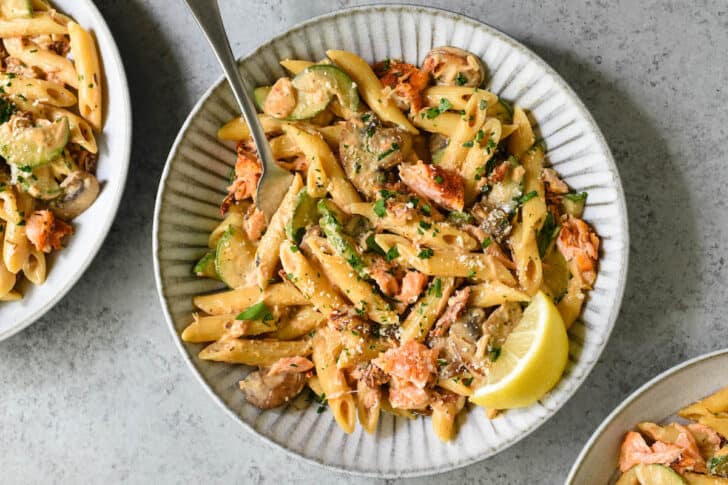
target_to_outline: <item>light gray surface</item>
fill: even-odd
[[[156,186],[168,148],[194,101],[221,72],[199,34],[177,0],[96,0],[120,45],[131,85],[135,120],[132,166],[122,207],[105,245],[84,278],[54,310],[29,329],[0,345],[0,483],[195,483],[376,483],[367,479],[350,479],[302,462],[269,447],[235,425],[205,394],[178,356],[159,309],[152,276],[151,247],[152,210]],[[627,195],[632,241],[631,268],[622,313],[606,351],[589,379],[571,401],[549,422],[523,442],[489,460],[452,473],[401,483],[561,483],[586,439],[601,421],[628,393],[660,371],[693,356],[726,346],[728,331],[724,316],[728,220],[726,209],[728,98],[726,59],[728,47],[728,12],[724,2],[711,2],[689,7],[677,3],[637,2],[467,1],[450,0],[430,3],[479,18],[523,41],[554,67],[576,90],[599,123],[616,157]],[[262,41],[304,19],[354,3],[343,1],[270,1],[224,0],[234,51],[243,55]]]

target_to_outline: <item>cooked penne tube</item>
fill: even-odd
[[[23,98],[61,107],[68,107],[77,104],[77,97],[69,90],[55,83],[40,79],[28,78],[7,74],[0,74],[0,87],[4,93],[10,96]]]
[[[23,296],[21,292],[17,290],[12,290],[6,294],[2,296],[0,296],[0,302],[11,302],[20,300],[24,297]]]
[[[315,64],[314,62],[304,60],[290,59],[285,59],[279,62],[282,67],[283,67],[293,75],[298,74],[308,67]]]
[[[535,137],[531,125],[525,112],[521,108],[517,107],[514,109],[513,120],[513,124],[517,126],[516,130],[512,134],[509,139],[508,148],[509,153],[520,158],[522,154],[526,152],[535,143]]]
[[[73,56],[79,81],[78,90],[79,112],[91,125],[97,132],[101,131],[103,122],[102,103],[102,83],[100,61],[95,41],[91,34],[75,22],[68,22],[71,54]]]
[[[46,261],[45,253],[39,251],[31,246],[28,257],[22,267],[22,271],[25,277],[31,282],[36,285],[41,285],[45,282],[47,274]]]
[[[425,292],[417,302],[401,326],[400,331],[400,338],[402,342],[409,340],[423,341],[429,332],[435,322],[447,305],[448,300],[455,288],[455,279],[452,277],[436,277],[430,284]]]
[[[418,248],[406,239],[400,236],[382,234],[375,237],[377,244],[386,250],[396,246],[403,261],[413,268],[427,275],[432,275],[458,277],[466,277],[478,281],[499,281],[506,284],[515,285],[516,281],[506,267],[496,258],[490,255],[478,253],[468,253],[426,248]]]
[[[0,260],[0,299],[8,295],[13,289],[15,285],[16,281],[16,274],[8,270],[2,260]],[[4,241],[4,226],[0,223],[0,241]]]
[[[521,156],[522,164],[525,170],[524,179],[524,193],[534,193],[538,194],[523,204],[521,211],[523,225],[537,231],[541,229],[547,212],[544,188],[544,183],[542,179],[544,156],[543,148],[539,145],[534,145]]]
[[[458,248],[468,252],[480,247],[478,241],[469,234],[446,222],[437,222],[418,219],[407,220],[389,211],[381,217],[374,212],[374,203],[363,202],[349,205],[348,212],[364,216],[376,227],[405,237],[413,242],[435,248],[448,249]]]
[[[342,346],[337,333],[326,326],[317,331],[313,338],[313,348],[312,357],[320,384],[335,419],[344,432],[348,434],[354,431],[356,419],[356,405],[344,375],[336,366],[337,355],[341,350]]]
[[[461,173],[464,179],[465,193],[465,202],[466,206],[471,205],[476,199],[479,194],[479,185],[484,173],[489,160],[495,155],[496,149],[502,135],[501,122],[495,118],[488,118],[481,129],[477,132],[473,145],[467,152],[465,159],[462,164]]]
[[[475,92],[468,101],[464,109],[464,113],[460,116],[460,120],[443,155],[439,165],[447,169],[459,172],[463,161],[469,149],[467,145],[473,143],[477,140],[478,131],[482,128],[486,120],[486,109],[483,103],[487,103],[487,97],[483,94],[479,92]]]
[[[271,148],[271,151],[275,159],[293,158],[301,154],[301,152],[295,142],[285,135],[280,135],[269,140],[269,144]]]
[[[264,290],[256,286],[245,287],[213,294],[198,296],[193,299],[194,305],[205,313],[212,315],[239,313],[262,299],[269,305],[296,306],[309,304],[308,300],[292,285],[285,283],[276,283],[269,286]]]
[[[299,308],[297,312],[293,314],[290,318],[280,324],[277,330],[271,334],[271,338],[282,340],[292,340],[303,336],[313,331],[326,321],[326,317],[322,314],[318,312],[311,306],[305,306]]]
[[[0,19],[0,37],[5,38],[17,38],[25,36],[34,36],[50,34],[64,35],[68,34],[67,21],[67,17],[52,13],[46,12],[38,12],[29,18]]]
[[[69,141],[77,144],[94,154],[98,152],[97,143],[91,126],[86,120],[71,112],[62,108],[57,108],[48,106],[46,110],[51,121],[55,121],[59,119],[66,118],[69,124],[70,134]]]
[[[295,251],[291,248],[294,247],[290,241],[284,241],[280,247],[280,257],[284,272],[289,280],[300,290],[307,302],[311,303],[317,311],[327,316],[338,309],[342,309],[347,306],[342,297],[338,294],[329,281],[322,275],[320,270],[315,269],[299,249]]]
[[[305,131],[300,128],[293,125],[285,125],[283,129],[287,136],[292,138],[310,162],[318,160],[328,181],[328,190],[334,201],[338,206],[343,208],[353,203],[361,201],[360,196],[346,177],[344,171],[326,143],[320,138]]]
[[[461,121],[461,115],[453,112],[446,112],[440,113],[433,117],[428,116],[425,110],[424,110],[412,117],[412,122],[418,127],[426,131],[443,135],[447,137],[453,137]]]
[[[328,279],[333,282],[360,312],[367,314],[371,320],[384,325],[399,324],[399,318],[388,303],[380,296],[372,290],[371,286],[360,278],[341,256],[334,253],[325,239],[317,237],[308,237],[305,242],[311,254],[319,263]]]
[[[473,394],[473,390],[469,387],[462,383],[462,379],[451,379],[439,378],[436,385],[453,393],[463,396],[469,396]]]
[[[326,195],[329,184],[329,180],[324,168],[320,157],[317,157],[309,161],[309,166],[307,172],[307,177],[306,184],[308,193],[311,197],[318,198],[322,198]]]
[[[300,174],[296,173],[287,192],[273,216],[272,216],[267,228],[260,241],[255,255],[256,277],[259,287],[266,288],[277,267],[279,259],[279,249],[282,243],[285,239],[285,226],[291,218],[295,204],[296,196],[303,186],[303,182]]]
[[[459,398],[442,402],[437,401],[432,404],[432,425],[434,433],[444,442],[451,441],[455,434],[455,419],[457,415],[464,406],[465,400],[462,396]]]
[[[249,339],[224,339],[213,343],[204,348],[199,354],[199,359],[254,366],[270,366],[278,360],[285,357],[304,356],[310,355],[312,349],[310,340],[288,341]]]
[[[208,247],[212,249],[216,248],[219,241],[223,234],[231,227],[242,230],[243,226],[243,216],[241,212],[237,211],[229,211],[221,222],[213,229],[208,238]]]
[[[251,135],[247,124],[242,116],[231,120],[218,130],[217,137],[222,140],[231,141],[241,141],[249,139]],[[259,114],[258,117],[263,129],[266,134],[281,132],[282,127],[286,122],[277,119],[265,114]]]
[[[471,305],[479,307],[489,307],[499,305],[508,302],[527,302],[531,299],[529,295],[517,289],[496,281],[491,281],[470,286],[471,290],[469,301]]]
[[[431,86],[426,89],[423,94],[427,104],[432,107],[437,107],[441,106],[442,100],[446,100],[452,110],[463,110],[474,93],[478,93],[483,99],[485,103],[485,109],[490,106],[498,102],[498,97],[493,93],[480,89],[470,87],[458,86]]]
[[[276,331],[279,323],[275,320],[266,321],[261,319],[257,320],[241,321],[236,319],[237,314],[230,314],[207,316],[201,316],[194,314],[194,321],[184,329],[181,335],[182,340],[186,342],[196,343],[209,342],[218,340],[224,336],[233,337],[242,337],[253,336]]]
[[[356,395],[357,415],[360,423],[365,431],[370,434],[376,433],[381,407],[381,390],[369,387],[363,380],[357,381]]]
[[[369,65],[362,58],[351,52],[340,50],[328,50],[327,55],[333,62],[347,73],[356,84],[361,95],[367,104],[383,121],[395,124],[404,130],[417,135],[418,131],[407,118],[392,102],[384,99],[381,83]]]
[[[0,37],[3,37],[3,43],[8,53],[13,57],[17,58],[28,66],[36,67],[58,79],[69,86],[74,88],[78,88],[79,82],[74,65],[69,59],[47,50],[40,49],[33,44],[25,44],[21,38],[17,37],[10,37],[4,36],[0,31]]]
[[[528,228],[522,223],[518,223],[515,227],[509,239],[513,259],[516,265],[516,271],[519,284],[524,292],[532,296],[538,291],[541,285],[543,274],[542,262],[540,257],[535,233],[532,228]]]
[[[18,209],[21,220],[17,222],[9,221],[6,222],[2,254],[5,267],[11,272],[15,274],[20,272],[30,256],[31,250],[31,246],[30,242],[26,236],[26,219],[32,213],[33,203],[33,199],[26,194],[22,193],[16,194]]]

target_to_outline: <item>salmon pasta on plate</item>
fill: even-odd
[[[104,236],[113,214],[103,217],[102,212],[114,211],[125,173],[117,175],[117,169],[103,166],[108,155],[104,150],[124,143],[121,130],[107,138],[105,131],[107,111],[119,116],[108,124],[114,127],[123,122],[116,97],[123,75],[107,82],[105,71],[115,75],[119,56],[103,55],[113,44],[95,8],[89,10],[77,3],[67,10],[63,8],[67,2],[51,3],[45,0],[0,0],[0,243],[2,250],[0,261],[0,338],[13,332],[26,325],[50,306],[80,274]],[[108,189],[94,215],[96,228],[82,230],[80,237],[75,237],[76,223],[97,202],[105,182]],[[86,254],[73,252],[56,265],[55,253],[67,252],[64,248],[75,245]],[[114,172],[114,180],[107,184],[104,179]],[[123,151],[119,150],[116,154],[123,159]],[[118,168],[126,166],[119,159]],[[78,22],[72,15],[79,12]]]
[[[278,57],[280,74],[258,84],[253,93],[275,162],[294,175],[286,194],[270,221],[256,206],[255,194],[263,169],[247,125],[239,115],[217,125],[216,142],[235,150],[223,160],[227,180],[216,204],[217,220],[205,236],[206,247],[186,268],[202,291],[192,295],[185,317],[179,308],[179,336],[200,364],[240,369],[234,382],[236,401],[256,410],[260,418],[308,410],[334,418],[342,436],[364,432],[378,439],[386,419],[426,422],[440,442],[458,442],[465,421],[508,422],[508,416],[548,400],[549,393],[560,382],[569,362],[569,333],[601,275],[602,236],[586,215],[590,193],[571,186],[549,161],[549,143],[529,109],[487,87],[493,73],[480,54],[454,45],[433,45],[418,62],[388,55],[369,59],[334,45],[318,58]],[[225,384],[230,387],[234,374],[225,374]]]

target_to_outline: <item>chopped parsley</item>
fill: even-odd
[[[437,360],[438,366],[442,367],[448,364],[446,359],[438,358]]]
[[[425,110],[422,116],[428,119],[433,119],[440,115],[441,113],[445,112],[450,109],[452,105],[449,100],[445,99],[446,98],[441,98],[438,107],[431,107]]]
[[[433,294],[438,298],[442,297],[442,286],[441,279],[439,278],[435,278],[431,286],[428,290],[428,294]]]
[[[473,140],[469,140],[462,144],[463,147],[469,148],[474,146],[474,142]]]
[[[421,209],[423,213],[427,216],[430,216],[432,212],[431,211],[431,206],[430,208],[429,204],[423,204]]]
[[[4,98],[0,98],[0,123],[4,123],[7,122],[17,109],[13,103],[7,99],[3,97]]]
[[[489,347],[488,352],[490,360],[493,362],[497,361],[500,356],[501,352],[501,348],[499,347]]]
[[[546,216],[542,227],[537,236],[537,241],[540,257],[543,258],[551,244],[555,240],[558,235],[561,227],[556,223],[556,219],[553,214],[549,211]]]
[[[430,248],[423,248],[418,254],[418,258],[423,259],[428,259],[432,257],[434,253],[434,251]]]
[[[459,211],[453,211],[448,214],[448,220],[454,223],[459,224],[471,224],[474,220],[473,216],[467,213]]]
[[[455,78],[455,81],[458,86],[462,86],[466,84],[467,82],[467,78],[461,73],[463,72],[458,72]]]
[[[538,192],[534,190],[529,192],[525,194],[520,197],[513,199],[515,200],[521,205],[525,204],[526,203],[532,199],[538,196]]]
[[[419,227],[425,230],[427,230],[431,228],[432,226],[432,224],[428,222],[424,221],[420,220],[422,221],[419,221]]]
[[[471,269],[468,274],[467,277],[469,279],[471,279],[475,277],[476,273],[475,269]]]
[[[249,307],[239,314],[237,315],[236,320],[259,320],[268,321],[274,319],[273,315],[271,311],[263,301],[261,301]]]
[[[566,199],[573,202],[581,202],[586,200],[587,196],[587,192],[582,192],[580,193],[568,193],[563,196]]]
[[[485,249],[492,244],[492,239],[489,237],[483,241],[481,245],[483,249]]]
[[[487,109],[487,102],[485,99],[481,99],[479,103],[479,108],[480,110],[484,110]]]
[[[386,254],[382,248],[376,243],[374,234],[370,234],[365,240],[367,248],[371,251],[382,256]]]
[[[397,246],[395,246],[397,245],[393,246],[386,252],[385,259],[388,263],[400,256]]]
[[[377,160],[380,161],[400,149],[400,147],[398,143],[393,143],[389,149],[383,152],[378,155]]]
[[[376,201],[374,205],[373,210],[376,215],[381,218],[385,217],[386,213],[386,210],[385,199],[381,198]]]
[[[444,181],[442,176],[440,175],[436,175],[434,179],[434,181],[438,184],[442,184],[443,182]]]
[[[471,377],[465,378],[462,379],[462,383],[466,386],[470,386],[472,383],[474,379],[472,376]]]
[[[477,134],[476,132],[475,142],[479,142],[478,143],[484,138],[484,134],[483,130],[478,130]]]

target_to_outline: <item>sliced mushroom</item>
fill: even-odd
[[[54,200],[51,204],[51,209],[60,219],[70,220],[78,216],[91,206],[98,196],[100,188],[96,177],[88,173],[80,171],[74,171],[59,185],[63,192],[63,196]]]
[[[358,190],[370,198],[376,198],[377,192],[382,188],[387,177],[384,171],[407,160],[412,150],[412,136],[399,128],[391,127],[384,127],[374,113],[369,112],[354,116],[345,123],[340,137],[340,151],[342,164],[347,176]]]
[[[445,46],[433,48],[426,56],[423,63],[423,69],[431,73],[436,83],[440,85],[457,86],[478,87],[482,85],[485,79],[486,69],[482,60],[475,55],[467,51],[454,47]]]
[[[246,400],[255,406],[261,409],[271,409],[282,405],[290,401],[301,392],[306,382],[306,378],[304,373],[296,372],[281,372],[270,375],[267,368],[252,372],[244,380],[239,383],[240,388],[245,392]]]

